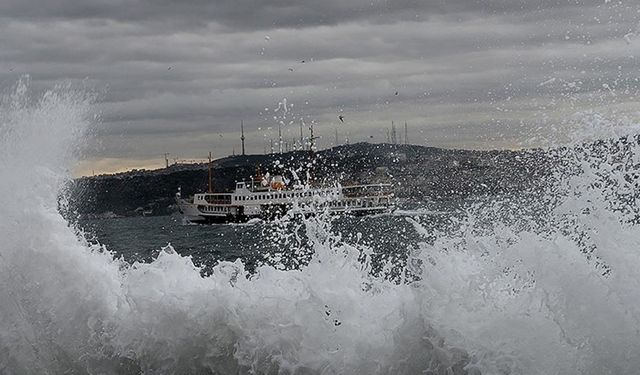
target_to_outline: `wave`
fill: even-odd
[[[413,213],[405,218],[424,239],[402,266],[401,280],[380,277],[371,272],[371,250],[362,244],[348,244],[332,231],[331,221],[321,216],[305,219],[300,228],[305,234],[304,253],[310,256],[295,269],[285,269],[277,264],[264,265],[249,274],[241,261],[220,263],[205,277],[191,260],[168,246],[152,262],[128,264],[103,246],[88,243],[83,234],[60,215],[60,197],[77,154],[95,120],[92,96],[68,86],[57,87],[34,100],[25,80],[3,99],[0,133],[0,200],[3,210],[0,227],[0,373],[186,373],[370,374],[374,373],[493,374],[607,373],[632,374],[640,367],[640,284],[636,275],[640,265],[640,235],[637,224],[637,174],[640,157],[636,137],[559,150],[555,178],[544,191],[469,205],[461,219],[451,217],[448,230],[435,234]]]

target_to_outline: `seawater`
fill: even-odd
[[[394,238],[383,245],[367,240],[367,223],[350,222],[345,225],[322,215],[304,220],[287,220],[254,228],[184,227],[164,219],[122,219],[102,223],[70,223],[59,213],[70,168],[87,142],[87,133],[94,125],[92,97],[65,85],[34,97],[24,81],[1,100],[0,131],[0,374],[207,374],[251,373],[260,374],[459,374],[636,374],[640,365],[640,235],[637,190],[640,152],[637,140],[613,141],[591,148],[574,147],[561,151],[554,178],[543,191],[523,192],[522,197],[492,197],[467,204],[435,226],[431,214],[378,219],[385,230],[376,230],[377,239]],[[120,226],[121,241],[107,227]],[[399,256],[382,258],[379,254],[395,250]],[[255,243],[267,244],[263,251],[254,251]],[[265,254],[258,260],[249,254]]]
[[[200,225],[187,223],[179,214],[168,216],[145,216],[74,220],[76,227],[82,229],[84,238],[94,244],[103,246],[128,263],[153,261],[167,244],[180,255],[190,257],[195,265],[201,268],[203,275],[208,275],[219,262],[241,260],[247,270],[253,271],[261,265],[268,264],[285,269],[298,269],[309,260],[310,252],[300,252],[301,248],[308,248],[308,239],[303,229],[308,222],[296,217],[275,222],[256,221],[245,224]],[[347,215],[322,217],[331,222],[331,234],[336,241],[370,248],[374,268],[381,273],[388,262],[404,265],[412,248],[417,248],[424,239],[407,219],[419,220],[430,229],[443,229],[450,225],[451,218],[461,216],[460,206],[465,202],[448,202],[430,210],[402,209],[390,214],[356,217]],[[399,277],[404,268],[400,267],[387,276]],[[273,257],[285,258],[273,263]]]

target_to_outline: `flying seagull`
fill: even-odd
[[[341,122],[344,123],[344,116],[343,115],[339,115],[338,117]]]

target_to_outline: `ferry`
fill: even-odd
[[[394,204],[394,196],[391,184],[384,183],[372,184],[363,184],[343,186],[337,183],[333,186],[313,187],[309,184],[301,184],[288,187],[283,176],[262,176],[258,173],[255,178],[248,182],[237,182],[234,191],[230,193],[216,193],[211,191],[211,171],[209,177],[209,192],[199,193],[188,199],[183,198],[180,189],[176,194],[177,205],[186,220],[195,223],[238,223],[257,218],[269,220],[292,211],[304,215],[311,215],[326,211],[332,214],[342,213],[357,215],[388,213],[392,211]]]

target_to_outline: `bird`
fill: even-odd
[[[344,116],[343,115],[339,115],[338,117],[340,121],[344,123]]]
[[[172,68],[170,65],[167,69],[167,70],[171,70]]]
[[[398,91],[396,91],[395,93],[396,97],[398,95]]]
[[[293,72],[295,70],[293,68],[289,67],[288,70]]]

